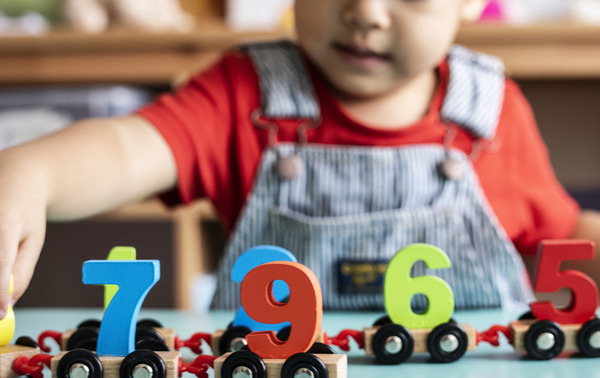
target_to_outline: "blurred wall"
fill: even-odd
[[[587,80],[521,80],[519,83],[525,95],[529,100],[535,113],[542,136],[548,146],[552,163],[558,177],[563,184],[581,203],[583,207],[600,209],[600,79],[589,79]]]

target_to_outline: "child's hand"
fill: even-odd
[[[45,216],[46,208],[45,193],[33,167],[28,168],[10,158],[6,153],[0,159],[0,318],[4,318],[9,304],[16,302],[26,289],[31,279],[44,240],[46,220]],[[12,294],[9,298],[9,285],[11,273],[14,277],[14,289]]]
[[[176,183],[176,165],[169,146],[153,126],[140,117],[131,117],[99,119],[82,121],[50,136],[10,149],[0,151],[0,318],[4,317],[9,301],[9,278],[12,273],[14,277],[14,290],[10,300],[15,301],[22,295],[29,283],[43,244],[46,220],[76,220],[95,215],[173,188]]]

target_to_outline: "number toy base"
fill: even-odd
[[[175,350],[175,334],[173,328],[153,328],[161,335],[163,339],[165,344],[169,350]],[[61,336],[61,343],[60,341],[61,350],[65,351],[69,349],[68,344],[71,337],[75,332],[79,331],[79,329],[69,329],[64,332]]]
[[[13,363],[16,358],[20,356],[26,356],[30,357],[41,352],[39,348],[34,348],[25,346],[8,344],[10,345],[0,346],[0,378],[11,378],[19,376],[12,370]]]
[[[219,347],[221,339],[227,330],[225,329],[217,329],[211,336],[211,346],[212,352],[214,356],[219,356],[223,354],[220,350]],[[324,332],[322,331],[320,332],[319,332],[317,337],[316,342],[320,342],[323,343],[324,341]]]
[[[166,369],[164,378],[179,378],[179,364],[181,353],[177,351],[171,351],[169,352],[155,352],[163,361]],[[126,357],[101,356],[97,357],[102,365],[103,374],[99,375],[105,378],[119,378],[121,366]],[[59,363],[64,356],[70,352],[61,352],[51,359],[51,366],[52,378],[58,378],[58,369]]]
[[[413,329],[409,331],[413,338],[414,342],[414,346],[413,353],[425,353],[429,352],[428,347],[428,339],[433,330],[434,329]],[[368,327],[363,329],[365,343],[364,347],[366,355],[373,355],[374,351],[373,340],[376,333],[382,327],[378,326]],[[460,324],[460,325],[466,334],[468,341],[466,350],[472,350],[476,349],[476,329],[468,324]]]
[[[516,351],[521,352],[525,351],[529,352],[526,339],[528,333],[533,325],[539,322],[538,320],[518,320],[510,323],[509,325],[513,335],[513,346]],[[558,329],[564,334],[564,346],[561,351],[578,351],[579,349],[577,345],[577,335],[582,326],[581,324],[563,324],[559,325],[555,323],[559,328]],[[550,343],[557,337],[550,337],[550,339],[545,342]],[[544,340],[540,339],[540,343],[544,343]],[[548,345],[542,349],[550,348]]]
[[[327,370],[329,378],[347,378],[347,358],[346,354],[314,354],[314,356],[321,360],[324,364]],[[265,359],[263,361],[266,367],[266,378],[281,378],[282,369],[286,360],[284,359]],[[221,356],[214,361],[214,378],[221,378],[221,373],[224,362],[232,353],[228,353],[222,356]],[[290,377],[282,377],[285,378],[292,378]]]

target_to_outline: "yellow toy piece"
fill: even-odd
[[[14,312],[11,306],[9,306],[5,319],[0,320],[0,346],[5,346],[9,344],[13,337],[15,328],[15,319]],[[13,277],[11,276],[10,280],[9,295],[12,295],[13,289]]]

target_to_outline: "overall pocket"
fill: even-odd
[[[473,229],[467,218],[450,207],[420,207],[340,217],[312,217],[281,208],[273,208],[269,214],[269,233],[267,243],[277,245],[288,249],[315,273],[322,286],[324,307],[330,309],[383,309],[383,275],[388,261],[397,251],[410,244],[417,243],[428,243],[438,247],[448,254],[452,264],[452,268],[430,270],[420,261],[413,266],[413,275],[436,275],[448,282],[454,291],[456,307],[460,308],[500,306],[500,300],[491,277],[484,267],[495,264],[481,264],[481,251],[476,251],[469,231]],[[414,296],[413,307],[422,308],[427,305],[423,296]]]

